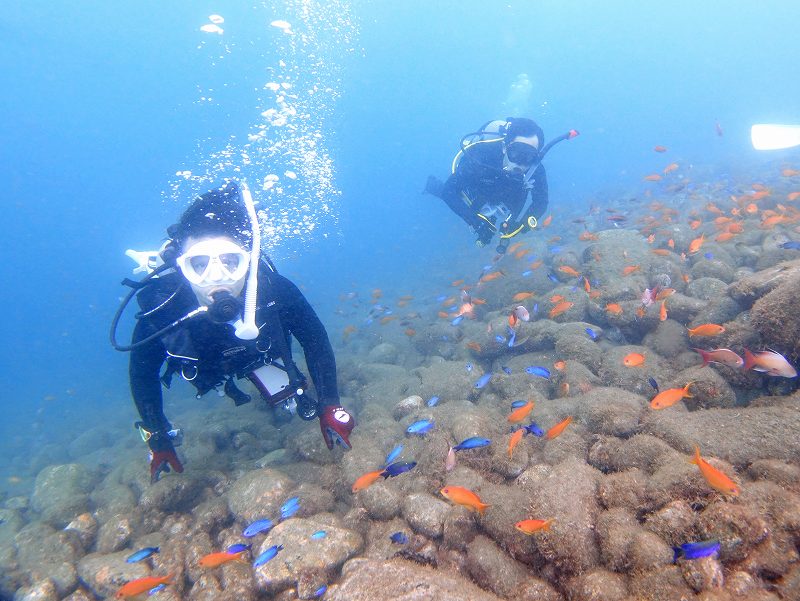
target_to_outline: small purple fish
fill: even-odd
[[[488,384],[492,377],[492,373],[487,373],[480,377],[475,383],[474,387],[477,389],[481,389]]]
[[[414,468],[418,464],[415,462],[410,462],[408,463],[394,463],[386,467],[381,474],[385,479],[395,477],[401,474],[409,471]]]

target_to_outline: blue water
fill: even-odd
[[[298,281],[333,333],[349,322],[335,313],[339,293],[380,288],[398,294],[439,295],[441,283],[485,263],[487,254],[474,249],[472,234],[439,200],[419,194],[429,173],[445,177],[460,137],[489,120],[522,111],[539,122],[548,138],[577,127],[582,136],[555,148],[547,158],[552,213],[583,211],[592,201],[618,191],[639,191],[641,175],[663,167],[665,158],[651,151],[655,143],[668,146],[671,158],[724,172],[793,153],[758,155],[749,147],[749,126],[756,122],[800,123],[800,81],[796,76],[800,6],[794,2],[710,2],[639,3],[417,1],[318,3],[316,17],[307,29],[296,18],[299,2],[242,4],[185,1],[5,3],[0,21],[3,131],[0,159],[6,252],[0,267],[3,342],[0,359],[4,389],[0,449],[17,457],[65,434],[80,432],[89,416],[118,431],[136,419],[127,384],[126,357],[109,348],[108,327],[132,264],[123,254],[125,248],[152,249],[201,186],[175,185],[177,171],[187,169],[217,184],[238,166],[249,180],[263,176],[268,166],[234,157],[225,169],[214,168],[212,158],[233,136],[233,148],[243,145],[269,101],[261,88],[284,58],[304,82],[314,82],[317,66],[339,99],[315,103],[304,124],[319,135],[331,157],[331,212],[318,216],[319,203],[300,180],[275,201],[302,213],[309,198],[317,227],[296,237],[284,234],[271,251],[280,269]],[[287,50],[287,35],[268,23],[276,18],[294,22],[298,32],[315,34],[315,59]],[[510,87],[524,73],[532,85],[529,95],[508,103]],[[223,36],[199,31],[212,12],[225,16]]]

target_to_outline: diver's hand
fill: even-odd
[[[319,415],[321,432],[328,448],[333,449],[334,443],[340,444],[348,451],[351,447],[349,440],[349,436],[355,425],[355,421],[351,414],[341,406],[328,405],[321,407]]]
[[[184,468],[175,451],[171,437],[165,432],[158,431],[153,433],[148,441],[148,445],[151,451],[150,458],[150,467],[151,483],[157,482],[160,477],[161,473],[168,473],[172,468],[177,473],[182,473]]]

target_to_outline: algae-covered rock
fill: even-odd
[[[43,519],[58,527],[64,527],[75,517],[88,510],[89,493],[93,483],[93,477],[87,468],[78,464],[66,464],[46,467],[37,475],[32,500],[32,506],[34,510],[42,515]]]
[[[240,521],[249,522],[270,515],[275,515],[284,501],[289,497],[289,493],[294,487],[294,482],[283,473],[277,470],[267,468],[246,473],[235,481],[226,495],[230,510]]]

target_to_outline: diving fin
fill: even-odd
[[[444,187],[444,183],[435,176],[432,175],[428,177],[423,193],[427,193],[433,195],[437,197],[442,198],[442,192]]]
[[[771,150],[782,149],[800,146],[800,126],[794,125],[760,124],[756,124],[751,127],[751,138],[754,149],[759,150]]]

